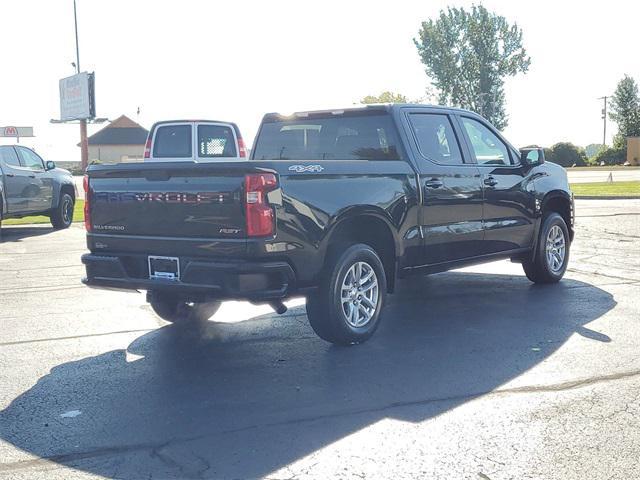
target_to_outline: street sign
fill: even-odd
[[[0,126],[0,137],[13,137],[17,138],[24,137],[33,137],[33,127],[25,127],[7,126],[3,126],[5,127]]]
[[[60,118],[62,121],[90,119],[95,117],[95,86],[93,73],[82,72],[59,81],[60,101]]]

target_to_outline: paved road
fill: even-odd
[[[301,300],[293,301],[286,316],[273,315],[268,309],[229,301],[209,324],[192,331],[181,331],[157,319],[145,304],[143,295],[90,290],[78,284],[82,271],[77,258],[85,249],[80,225],[63,232],[31,227],[7,228],[0,249],[0,478],[22,479],[139,478],[400,479],[640,479],[640,353],[640,256],[640,201],[578,201],[578,231],[567,279],[555,286],[531,286],[518,265],[505,262],[401,282],[399,294],[391,296],[384,322],[371,342],[354,348],[335,348],[318,339],[308,327]]]
[[[568,177],[570,183],[587,183],[604,182],[608,181],[610,174],[613,182],[630,181],[640,181],[640,169],[636,168],[623,169],[625,170],[618,169],[606,170],[607,169],[577,170],[567,169]]]

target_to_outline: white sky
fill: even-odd
[[[349,106],[366,95],[391,90],[418,99],[429,84],[412,39],[417,36],[421,21],[436,16],[445,5],[469,6],[472,2],[431,0],[390,2],[334,0],[313,1],[240,0],[226,1],[78,0],[81,70],[96,71],[97,116],[114,119],[124,113],[148,128],[156,120],[176,118],[210,118],[237,122],[250,146],[264,112],[292,112],[298,110]],[[596,98],[611,93],[625,72],[640,81],[640,26],[640,1],[484,0],[484,6],[518,23],[524,32],[524,44],[533,60],[529,72],[507,80],[507,109],[511,121],[504,134],[517,146],[534,143],[544,145],[567,140],[582,146],[602,141],[601,101]],[[21,142],[34,147],[48,160],[79,160],[78,125],[50,125],[49,118],[59,118],[58,80],[74,73],[71,63],[75,58],[72,0],[0,0],[0,125],[34,126],[36,137]],[[615,131],[615,124],[608,124],[608,142]],[[101,127],[89,126],[89,134]]]

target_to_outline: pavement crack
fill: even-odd
[[[0,346],[8,346],[43,342],[67,340],[85,338],[113,335],[131,333],[149,332],[155,329],[134,329],[132,330],[125,330],[108,332],[89,334],[77,335],[69,336],[34,339],[14,341],[4,342],[0,342]]]

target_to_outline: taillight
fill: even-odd
[[[83,189],[85,194],[84,213],[84,222],[86,231],[89,232],[91,231],[90,206],[91,195],[90,191],[89,182],[89,178],[86,174],[83,179]]]
[[[274,232],[274,212],[268,202],[266,195],[268,192],[277,188],[277,181],[274,174],[266,173],[260,173],[258,174],[249,174],[245,176],[245,198],[246,218],[247,236],[252,237],[271,236]]]
[[[243,158],[246,157],[246,148],[242,137],[238,137],[237,142],[238,140],[239,156],[239,157]]]
[[[151,135],[150,133],[146,141],[144,152],[144,158],[150,158],[151,148]]]

